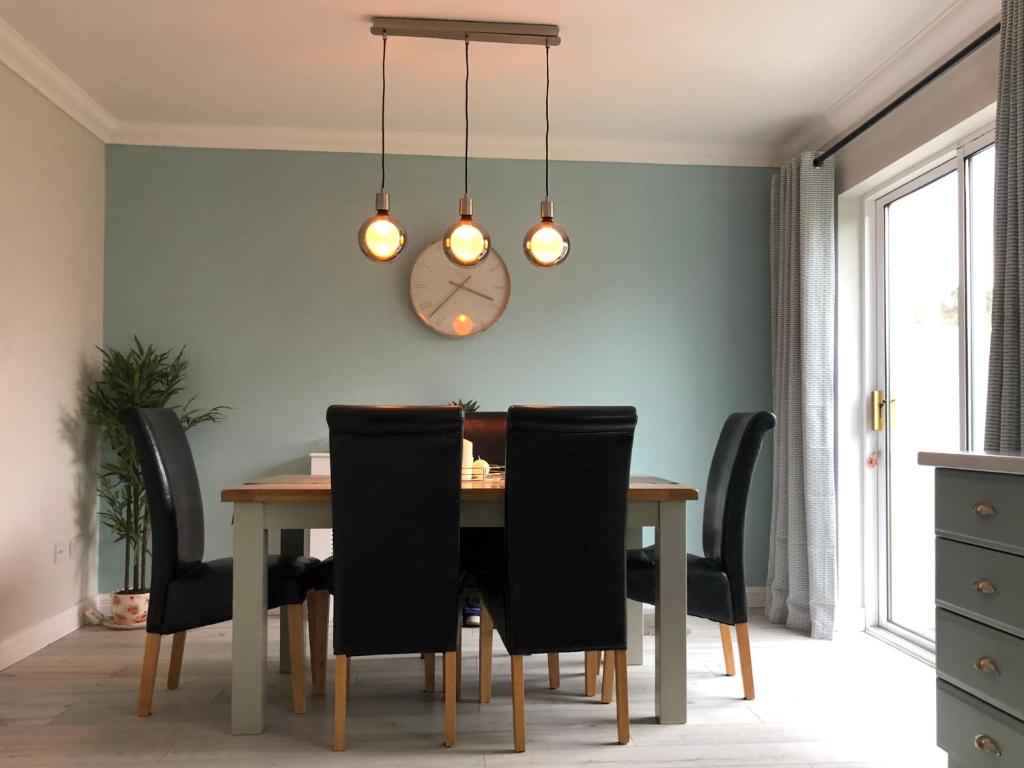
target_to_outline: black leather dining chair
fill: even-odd
[[[345,750],[349,668],[353,656],[413,653],[443,653],[445,684],[445,747],[455,745],[455,655],[460,627],[459,545],[463,411],[457,406],[413,407],[364,407],[335,405],[327,411],[330,439],[334,562],[335,750]]]
[[[745,699],[752,700],[755,696],[748,628],[748,611],[744,570],[744,527],[749,490],[758,455],[765,436],[776,425],[776,417],[770,411],[732,413],[725,421],[713,456],[706,489],[703,518],[703,556],[692,554],[687,555],[687,614],[719,622],[727,676],[736,675],[730,627],[736,626]],[[656,602],[657,563],[654,546],[639,550],[630,550],[627,556],[627,590],[630,599],[651,604]]]
[[[482,608],[481,635],[497,630],[510,655],[512,668],[514,745],[517,752],[525,751],[525,707],[523,657],[530,654],[604,651],[611,655],[616,673],[618,741],[629,742],[628,689],[626,674],[625,541],[630,462],[637,411],[631,407],[513,407],[508,412],[507,469],[505,492],[505,556],[502,569],[481,575]],[[490,653],[481,657],[481,675],[490,678]]]
[[[118,416],[132,438],[141,468],[151,520],[152,569],[147,630],[137,712],[139,716],[150,716],[162,635],[173,635],[167,687],[174,690],[178,685],[187,631],[232,619],[232,557],[204,561],[205,525],[200,485],[190,447],[177,413],[169,409],[125,408]],[[316,558],[280,555],[268,558],[268,608],[286,606],[289,623],[293,712],[305,712],[304,655],[302,640],[302,604],[313,582]]]

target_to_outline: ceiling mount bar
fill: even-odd
[[[382,35],[386,32],[388,37],[413,37],[513,44],[558,46],[561,42],[557,25],[417,18],[399,17],[372,17],[370,32],[375,35]]]

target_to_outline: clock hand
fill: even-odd
[[[429,317],[433,317],[441,308],[445,304],[471,279],[472,275],[468,275],[462,283],[455,283],[452,281],[448,281],[457,287],[430,313]]]
[[[464,290],[468,292],[476,295],[491,301],[493,301],[493,298],[477,290],[468,288],[465,284],[465,282],[461,284],[459,284],[453,281],[449,280],[449,284],[460,287]]]

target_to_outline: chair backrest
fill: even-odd
[[[474,458],[481,457],[489,463],[501,465],[505,464],[506,450],[507,414],[503,412],[471,412],[465,414],[464,437],[473,443]]]
[[[763,437],[776,425],[776,416],[770,412],[753,412],[733,413],[725,421],[713,456],[705,493],[703,523],[703,544],[705,556],[722,564],[730,582],[735,606],[739,613],[745,615],[746,597],[743,565],[745,516],[750,485]]]
[[[201,491],[193,457],[184,429],[177,414],[172,409],[131,407],[122,410],[118,417],[132,438],[142,473],[151,522],[150,544],[152,561],[148,626],[153,630],[158,630],[163,618],[165,592],[174,575],[204,560],[205,525]]]
[[[506,631],[510,654],[625,648],[625,534],[631,451],[637,417],[634,407],[511,407],[508,416],[505,539],[509,590]]]
[[[334,645],[335,654],[353,655],[455,651],[459,626],[459,536],[460,524],[462,409],[456,406],[416,407],[367,407],[335,405],[326,412],[330,435],[335,602]]]

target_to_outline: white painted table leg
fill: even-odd
[[[656,718],[665,724],[685,723],[687,718],[686,702],[686,527],[685,502],[660,502],[656,540],[657,561],[656,648]]]
[[[637,601],[627,600],[626,606],[627,628],[627,663],[634,666],[642,665],[644,661],[644,649],[643,604]],[[643,529],[638,527],[628,527],[626,534],[626,543],[627,549],[638,549],[642,547],[643,539]]]
[[[234,506],[232,659],[231,730],[233,734],[257,734],[263,732],[267,641],[266,596],[266,566],[267,544],[263,504],[238,504]]]

